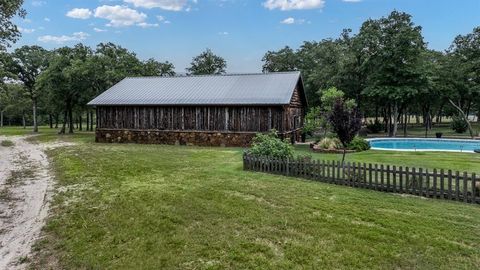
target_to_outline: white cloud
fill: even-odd
[[[295,19],[291,17],[287,18],[281,21],[282,24],[293,24],[295,23]]]
[[[156,8],[160,8],[165,10],[176,11],[180,11],[184,9],[187,4],[187,0],[124,0],[124,2],[132,4],[136,7],[149,8],[147,9]],[[196,1],[193,2],[196,3]]]
[[[75,33],[74,33],[70,36],[64,35],[60,36],[56,36],[48,35],[38,37],[38,41],[46,43],[50,43],[63,44],[68,42],[85,40],[89,35],[89,34],[82,32],[77,32]]]
[[[285,24],[303,24],[307,22],[307,23],[311,23],[310,22],[305,20],[306,19],[296,19],[292,17],[289,17],[285,19],[280,22],[280,23]]]
[[[31,29],[27,28],[18,27],[18,30],[23,33],[29,34],[35,32],[35,29]]]
[[[37,7],[38,7],[42,6],[46,4],[46,1],[43,1],[35,0],[31,2],[32,6]]]
[[[322,8],[325,4],[325,0],[268,0],[263,3],[264,8],[265,7],[271,10],[275,9],[286,10],[297,10]]]
[[[103,5],[95,9],[94,17],[106,19],[110,21],[106,26],[117,27],[131,26],[134,25],[144,23],[147,17],[147,15],[130,8],[123,6],[116,5],[114,6]]]
[[[97,32],[107,32],[107,30],[99,28],[95,28],[97,27],[93,28],[94,31]]]
[[[47,17],[46,18],[45,16],[44,21],[49,22],[51,21],[51,19]]]
[[[166,21],[165,19],[164,24],[171,24],[171,21],[167,20]]]
[[[341,0],[344,2],[353,3],[357,3],[363,1],[361,0]]]
[[[87,19],[91,17],[93,13],[89,9],[83,8],[75,8],[67,12],[66,16],[73,18],[80,19]]]
[[[159,15],[155,17],[158,19],[156,20],[160,21],[164,21],[165,19],[163,16]]]
[[[222,35],[224,36],[229,35],[229,32],[223,31],[225,32],[220,32],[217,34]]]
[[[157,27],[160,25],[157,23],[152,23],[154,24],[150,23],[142,22],[143,23],[138,23],[137,26],[144,28]]]

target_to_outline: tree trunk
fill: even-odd
[[[393,127],[392,136],[395,137],[398,129],[398,105],[396,101],[394,104],[393,118],[394,124],[393,122]]]
[[[2,111],[0,111],[0,127],[3,127],[4,117],[4,112]]]
[[[80,113],[79,118],[79,131],[82,131],[82,127],[83,129],[82,124],[82,119],[83,121],[82,116]]]
[[[73,128],[74,130],[73,114],[73,109],[71,105],[69,105],[68,112],[69,125],[69,129],[68,133],[71,134],[75,133],[74,132]]]
[[[62,127],[58,133],[59,134],[65,134],[67,122],[68,115],[67,112],[67,108],[65,108],[64,113],[63,122]],[[58,120],[57,123],[58,125]]]
[[[58,112],[55,116],[55,129],[59,128],[58,127],[59,121],[59,115]]]
[[[26,129],[26,123],[25,114],[26,113],[22,112],[22,124],[24,129]]]
[[[444,104],[444,102],[442,102],[437,113],[436,119],[436,123],[439,124],[441,123],[442,119],[441,115],[442,117],[442,115]]]
[[[344,163],[346,154],[346,146],[343,147],[342,163],[342,167],[344,167]]]
[[[49,128],[52,129],[53,127],[53,118],[52,114],[49,114]]]
[[[33,98],[32,101],[33,109],[32,107],[33,111],[33,132],[38,132],[37,117],[37,102],[36,98]]]
[[[93,110],[91,110],[90,113],[90,131],[93,131],[94,115]]]
[[[87,109],[86,118],[86,131],[89,131],[90,129],[89,124],[90,126],[90,117],[89,112]]]
[[[407,124],[408,120],[408,113],[407,109],[405,109],[404,114],[404,124],[403,129],[404,137],[407,137],[407,128],[408,122]]]

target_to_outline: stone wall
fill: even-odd
[[[187,145],[208,146],[226,146],[245,147],[250,145],[252,139],[256,134],[252,132],[218,132],[196,131],[176,131],[154,130],[138,130],[116,129],[96,129],[96,142],[107,143],[130,143],[153,144]]]

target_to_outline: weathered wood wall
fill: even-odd
[[[302,128],[303,126],[305,111],[305,107],[306,105],[301,96],[299,86],[294,91],[289,105],[286,109],[285,126],[286,131]]]
[[[241,132],[245,131],[252,132],[262,132],[275,129],[283,133],[285,124],[284,108],[277,106],[273,107],[259,106],[234,106],[230,107],[222,106],[115,106],[99,106],[97,109],[97,128],[112,129],[136,129],[179,130],[220,131]]]

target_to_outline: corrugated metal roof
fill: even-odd
[[[249,104],[260,105],[288,104],[291,98],[296,85],[300,78],[300,72],[277,72],[279,73],[214,75],[194,76],[152,77],[127,77],[88,103],[88,105],[232,105],[236,104],[243,105]]]

